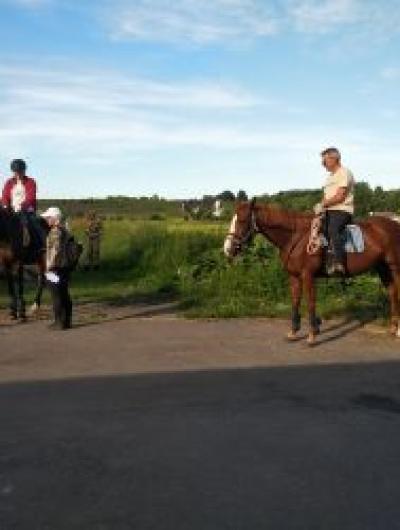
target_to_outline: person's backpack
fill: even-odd
[[[76,268],[83,251],[83,245],[77,241],[71,233],[67,233],[66,246],[66,259],[68,268],[71,270],[77,269]]]

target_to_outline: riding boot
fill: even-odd
[[[335,276],[342,277],[346,275],[346,270],[344,265],[342,261],[337,260],[333,260],[331,264],[328,267],[327,271],[329,276]]]

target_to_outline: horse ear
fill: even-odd
[[[250,206],[252,210],[255,207],[256,203],[256,197],[253,197],[250,202]]]

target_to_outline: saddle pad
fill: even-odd
[[[360,226],[351,224],[346,226],[345,233],[345,249],[347,253],[361,253],[365,251],[364,237]],[[326,236],[322,236],[322,243],[324,247],[328,247],[328,243],[325,237]]]

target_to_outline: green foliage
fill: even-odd
[[[276,250],[261,236],[257,236],[251,246],[239,257],[231,261],[227,260],[222,253],[222,246],[227,227],[223,224],[214,222],[134,222],[126,220],[122,223],[106,222],[102,269],[98,272],[77,274],[74,279],[74,296],[81,300],[135,300],[138,296],[169,297],[179,300],[188,315],[209,317],[266,316],[290,316],[290,300],[287,276],[283,270]],[[352,281],[350,286],[344,290],[339,280],[320,280],[318,287],[318,304],[321,315],[327,317],[342,315],[357,317],[369,316],[383,318],[387,316],[386,296],[374,275],[365,275]]]

